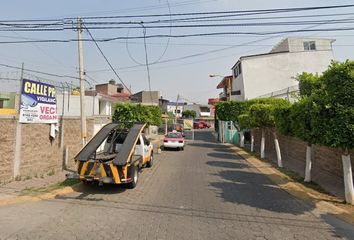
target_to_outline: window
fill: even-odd
[[[232,90],[231,95],[241,95],[241,91],[239,90],[235,91],[233,91]]]
[[[303,43],[304,47],[304,50],[307,51],[316,50],[316,46],[315,41],[307,41]]]
[[[242,72],[241,67],[241,63],[237,64],[235,68],[233,70],[234,78],[235,78],[241,74]]]
[[[201,106],[200,108],[200,112],[210,112],[210,108],[209,107],[205,107]]]

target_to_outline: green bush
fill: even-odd
[[[255,127],[264,128],[274,128],[276,125],[276,116],[278,113],[279,115],[281,110],[277,110],[280,109],[285,109],[290,107],[291,105],[289,101],[284,99],[278,98],[262,98],[258,99],[254,99],[249,101],[250,106],[249,111],[251,119],[252,122]],[[285,119],[281,124],[279,120],[277,125],[281,125],[284,124]]]
[[[272,106],[269,104],[263,104],[257,103],[250,106],[250,108],[249,112],[250,112],[251,121],[253,122],[255,127],[260,128],[270,128],[274,127],[274,119],[272,115],[270,114],[272,110]]]
[[[162,120],[161,116],[162,112],[159,107],[155,106],[146,106],[139,104],[121,103],[119,103],[114,106],[114,110],[113,121],[126,122],[127,122],[131,123],[127,125],[132,125],[132,123],[140,122],[144,122],[145,123],[149,126],[150,125],[155,125],[159,126],[162,124]]]
[[[295,103],[292,107],[290,113],[291,126],[291,130],[294,136],[299,138],[306,142],[310,143],[310,144],[314,143],[318,143],[318,137],[316,137],[316,132],[314,131],[316,126],[315,124],[318,124],[318,121],[315,120],[318,115],[318,108],[316,108],[316,104],[313,97],[306,97]]]
[[[324,72],[322,76],[316,76],[308,74],[302,74],[300,78],[300,90],[303,88],[303,99],[296,103],[291,111],[292,130],[296,136],[308,142],[316,143],[332,147],[346,149],[354,149],[354,61],[345,61],[344,63],[332,62],[329,68]],[[301,87],[301,82],[304,82],[303,87]]]
[[[246,112],[248,108],[248,102],[234,101],[221,101],[223,102],[218,102],[216,105],[216,114],[218,119],[220,120],[227,121],[231,121],[238,122],[238,116]]]
[[[239,124],[241,129],[250,129],[254,127],[254,123],[253,123],[252,119],[248,113],[244,113],[246,114],[241,114],[239,117]]]
[[[292,136],[293,134],[291,124],[292,120],[291,119],[290,114],[292,107],[290,104],[289,105],[277,107],[273,110],[275,125],[277,131],[284,135],[288,135]]]
[[[315,74],[303,72],[302,74],[298,75],[296,79],[299,81],[299,87],[300,97],[307,97],[309,96],[316,91],[319,91],[322,87],[322,82],[318,74]]]
[[[185,118],[195,118],[196,116],[196,111],[192,110],[186,110],[182,112],[182,117]]]

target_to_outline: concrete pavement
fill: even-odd
[[[154,168],[142,170],[137,188],[130,190],[115,185],[103,187],[80,185],[76,192],[39,202],[30,202],[0,207],[0,239],[152,239],[354,239],[354,227],[319,209],[311,201],[296,198],[273,183],[256,168],[228,147],[215,142],[210,131],[197,131],[195,142],[189,142],[184,151],[165,151],[156,156]]]

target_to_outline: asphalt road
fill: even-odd
[[[155,162],[153,168],[142,170],[137,188],[130,190],[115,185],[102,187],[82,185],[77,192],[50,200],[24,203],[0,207],[0,239],[159,239],[297,239],[354,239],[354,227],[316,209],[310,203],[297,199],[280,189],[240,157],[232,153],[227,146],[216,143],[210,131],[199,131],[195,133],[196,140],[189,142],[184,151],[164,151],[155,157]]]

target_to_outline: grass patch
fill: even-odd
[[[55,190],[60,189],[61,189],[68,186],[72,186],[80,182],[79,180],[75,179],[67,179],[62,182],[57,182],[59,183],[54,184],[44,187],[40,187],[36,188],[32,187],[21,190],[20,195],[23,196],[37,196],[41,194],[48,193]]]

